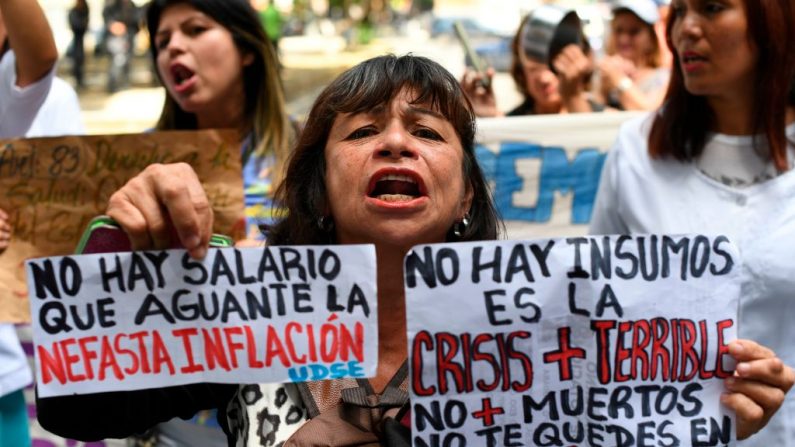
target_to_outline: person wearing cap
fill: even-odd
[[[598,64],[601,74],[601,91],[608,105],[621,110],[652,110],[660,105],[670,76],[670,69],[662,64],[663,53],[654,27],[660,20],[657,4],[651,0],[620,0],[615,2],[612,9],[613,15],[606,47],[606,55]]]
[[[590,90],[590,82],[594,69],[591,49],[576,13],[553,5],[543,5],[524,18],[511,44],[512,57],[511,74],[517,88],[524,98],[521,104],[506,114],[499,108],[490,82],[485,87],[483,81],[484,75],[468,69],[461,81],[461,85],[471,102],[477,116],[482,117],[514,116],[540,114],[583,113],[602,111],[605,107],[593,99]],[[572,20],[567,22],[571,28],[565,37],[572,42],[557,48],[550,41],[557,37],[545,35],[545,24],[538,17],[555,16]],[[527,46],[544,47],[544,51],[529,51]],[[490,81],[494,74],[494,70],[489,68],[485,75]]]

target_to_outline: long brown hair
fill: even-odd
[[[165,9],[175,4],[184,3],[206,14],[225,28],[231,33],[235,44],[241,54],[251,54],[255,60],[244,68],[243,76],[244,80],[245,101],[244,120],[239,130],[252,134],[254,141],[251,149],[259,155],[275,152],[278,167],[286,160],[290,145],[290,126],[285,108],[283,90],[278,70],[278,63],[275,51],[267,38],[256,13],[247,0],[153,0],[148,7],[146,18],[150,41],[150,54],[156,65],[158,50],[154,42],[161,15]],[[184,129],[197,129],[196,115],[183,111],[172,97],[166,93],[165,102],[156,129],[161,130]],[[275,169],[277,176],[281,169]]]
[[[769,156],[780,173],[787,170],[786,108],[795,105],[795,52],[790,48],[795,39],[795,12],[792,1],[772,0],[744,0],[744,6],[748,24],[748,37],[758,54],[755,101],[752,113],[754,134],[764,135],[769,146]],[[686,89],[679,59],[674,56],[671,78],[663,105],[654,120],[649,138],[649,153],[654,159],[669,156],[682,161],[688,161],[698,156],[703,150],[709,131],[714,124],[714,114],[704,97],[691,94]],[[667,43],[672,52],[676,54],[671,37],[672,28],[677,18],[676,12],[672,10],[667,23]]]

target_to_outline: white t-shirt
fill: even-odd
[[[84,129],[81,119],[81,112],[77,95],[73,88],[66,82],[55,76],[55,67],[40,80],[23,88],[16,86],[15,55],[9,50],[0,60],[0,138],[37,137],[84,134]]]
[[[0,138],[47,136],[51,136],[84,133],[80,115],[80,109],[76,93],[66,82],[54,77],[55,68],[40,80],[23,88],[16,87],[15,57],[10,50],[0,60]],[[32,382],[32,375],[13,325],[6,323],[0,323],[0,397],[21,388]]]
[[[20,137],[26,135],[34,119],[49,93],[55,74],[55,67],[40,80],[22,88],[16,85],[15,57],[12,51],[8,51],[0,60],[0,138]]]
[[[85,133],[84,127],[81,118],[81,111],[77,94],[70,84],[57,77],[52,80],[52,85],[48,95],[25,136],[30,137],[58,136],[67,135],[81,135]]]
[[[755,341],[772,349],[788,365],[795,366],[795,171],[791,170],[772,179],[741,188],[730,187],[705,175],[694,163],[685,163],[670,159],[649,159],[647,139],[651,124],[651,116],[647,115],[629,121],[622,126],[615,144],[606,160],[593,212],[590,231],[595,234],[638,233],[694,233],[723,234],[729,237],[739,249],[743,260],[742,275],[743,279],[738,330],[740,337]],[[795,396],[790,393],[783,406],[761,432],[740,444],[744,446],[795,446]],[[733,144],[751,144],[751,139],[734,138],[723,135],[713,135],[707,142],[710,151],[718,150],[729,141]],[[795,125],[787,129],[789,141],[795,140]]]

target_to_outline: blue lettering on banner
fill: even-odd
[[[494,195],[497,208],[504,219],[543,223],[550,222],[554,201],[554,193],[558,191],[564,194],[573,194],[571,217],[571,224],[587,224],[590,218],[606,153],[594,148],[584,148],[577,151],[575,158],[570,162],[566,154],[566,150],[561,147],[547,147],[529,143],[507,142],[501,144],[499,153],[494,153],[482,145],[476,146],[476,156],[487,180],[494,183]],[[517,161],[525,159],[540,159],[541,167],[538,176],[538,200],[534,207],[518,206],[514,204],[514,193],[522,190],[525,182],[532,179],[522,176],[517,170]]]
[[[314,381],[328,379],[336,379],[345,377],[358,378],[366,377],[359,361],[349,361],[347,362],[337,362],[329,365],[321,364],[311,364],[303,366],[290,368],[288,372],[290,380],[294,382]]]

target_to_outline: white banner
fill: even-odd
[[[555,445],[607,445],[624,447],[646,445],[726,445],[734,442],[734,418],[720,403],[724,379],[732,374],[734,365],[726,344],[736,338],[740,268],[737,250],[725,237],[644,235],[636,236],[601,236],[525,241],[482,242],[417,246],[405,259],[413,441],[414,446]]]
[[[492,185],[497,208],[505,221],[509,240],[536,237],[556,237],[586,234],[605,156],[614,142],[621,123],[642,113],[632,112],[606,112],[590,114],[544,115],[488,119],[479,119],[476,151],[482,170]]]
[[[26,262],[33,324],[38,392],[41,397],[160,387],[201,382],[234,383],[258,383],[315,380],[345,377],[372,377],[376,372],[378,334],[375,253],[372,245],[211,249],[203,262],[190,258],[184,250],[150,251],[41,258]]]

